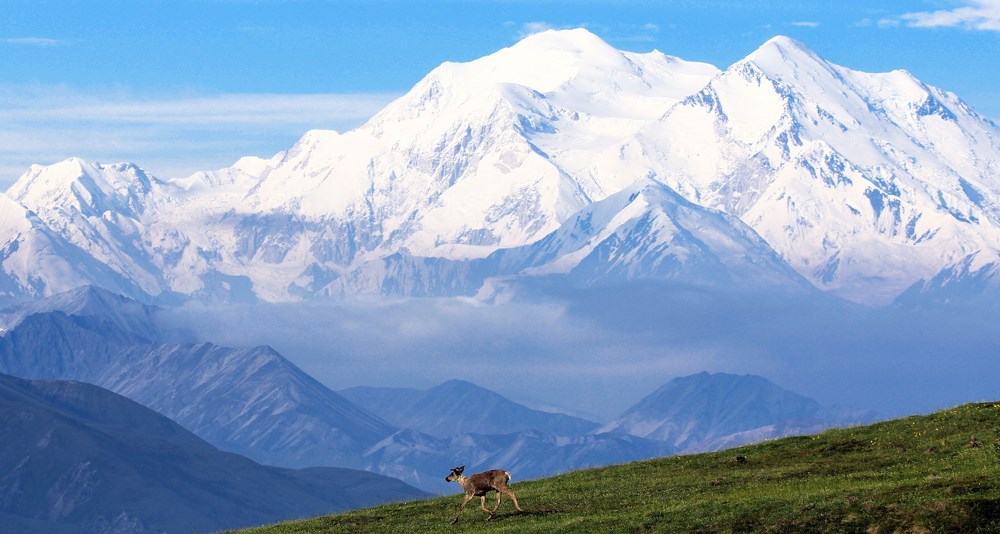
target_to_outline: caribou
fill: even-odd
[[[472,498],[476,496],[481,497],[481,509],[489,515],[488,520],[492,519],[501,503],[501,495],[505,494],[509,496],[515,505],[517,512],[524,512],[519,505],[515,494],[506,485],[511,479],[511,473],[500,469],[490,470],[467,477],[463,475],[465,465],[451,469],[451,474],[446,477],[446,481],[458,483],[464,490],[465,494],[464,499],[452,523],[457,523],[465,507]],[[486,496],[491,491],[496,491],[496,504],[491,512],[485,505]]]

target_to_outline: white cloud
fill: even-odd
[[[798,21],[790,23],[792,26],[801,27],[815,28],[820,26],[820,22],[808,21]]]
[[[339,124],[364,120],[374,114],[396,95],[386,94],[231,94],[153,99],[130,99],[120,100],[113,95],[42,95],[19,96],[12,91],[0,89],[6,105],[0,109],[0,122],[18,121],[43,122],[48,120],[201,125],[231,125],[252,123],[283,124],[322,123]]]
[[[948,10],[906,13],[898,18],[907,26],[924,28],[945,27],[957,27],[972,30],[1000,31],[1000,0],[971,0],[961,7]]]
[[[73,156],[99,161],[132,161],[161,177],[183,176],[195,171],[225,166],[245,155],[269,156],[288,147],[307,130],[315,128],[347,130],[363,123],[397,95],[393,94],[263,94],[169,95],[156,98],[139,98],[120,88],[104,88],[85,92],[70,86],[0,85],[0,190],[35,163],[48,164]]]

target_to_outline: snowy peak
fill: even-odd
[[[687,96],[719,71],[712,65],[687,61],[655,51],[643,54],[623,51],[616,49],[586,29],[579,28],[571,30],[551,30],[532,35],[510,47],[478,60],[463,64],[446,64],[467,77],[474,74],[493,83],[505,83],[521,85],[549,97],[556,93],[581,91],[587,88],[594,89],[600,88],[609,94],[624,93],[672,93],[675,98]]]
[[[739,68],[742,64],[751,63],[763,72],[771,76],[780,78],[781,76],[800,72],[804,69],[830,68],[830,64],[816,54],[804,44],[792,38],[779,35],[768,40],[760,47],[731,68]]]
[[[471,78],[473,68],[479,74],[486,74],[481,80],[493,83],[512,83],[529,87],[541,93],[551,92],[579,74],[582,69],[598,65],[621,65],[622,54],[588,30],[580,28],[571,30],[551,30],[531,35],[511,46],[484,58],[465,64],[446,64],[447,69],[464,78]]]
[[[479,107],[496,105],[497,99],[514,101],[515,106],[524,107],[524,92],[506,86],[518,86],[537,98],[534,111],[557,121],[561,112],[603,115],[608,113],[627,114],[651,118],[663,112],[667,106],[700,88],[718,69],[708,64],[689,62],[657,52],[642,54],[619,51],[585,29],[571,30],[552,30],[532,35],[510,47],[476,60],[464,63],[446,63],[435,69],[407,94],[389,106],[372,121],[377,125],[397,117],[413,117],[422,112],[457,111],[472,105]],[[615,97],[625,98],[626,102],[616,104]]]
[[[41,217],[4,194],[0,194],[0,305],[51,295],[83,285],[92,284],[124,292],[133,292],[136,288],[125,281],[120,273],[74,246],[63,234],[50,228]],[[64,223],[62,228],[76,230],[73,226]]]
[[[465,63],[447,63],[434,70],[405,95],[390,104],[362,128],[340,135],[311,132],[261,173],[261,180],[247,195],[245,205],[258,212],[288,211],[315,220],[333,221],[356,241],[323,247],[351,251],[346,263],[404,248],[416,255],[481,258],[501,247],[518,246],[538,239],[594,198],[603,198],[631,182],[633,178],[606,180],[580,176],[575,168],[591,160],[595,152],[621,142],[640,126],[701,85],[717,71],[714,67],[684,62],[658,53],[632,54],[614,49],[586,30],[542,33],[492,55]]]
[[[161,182],[132,163],[106,164],[90,163],[74,157],[50,166],[33,166],[7,192],[10,197],[33,213],[36,231],[52,235],[51,248],[59,247],[56,255],[74,266],[60,277],[54,261],[33,286],[47,287],[39,293],[46,296],[88,283],[141,298],[147,295],[161,295],[166,284],[158,272],[163,268],[150,255],[149,240],[142,240],[142,234],[149,231],[149,224],[161,222],[155,209],[158,203],[171,201]],[[74,271],[83,273],[83,278],[72,278],[68,275]],[[16,273],[21,277],[31,278],[31,273]],[[165,233],[159,233],[151,239],[163,239]]]
[[[905,72],[865,73],[834,65],[796,41],[778,36],[729,68],[638,133],[620,149],[632,161],[638,161],[691,201],[736,215],[759,233],[788,263],[818,287],[861,302],[886,304],[912,283],[977,250],[997,247],[1000,225],[998,197],[994,194],[1000,149],[1000,131],[951,94],[923,84]],[[622,172],[613,165],[601,172]]]
[[[48,166],[34,165],[12,185],[7,194],[30,209],[39,213],[49,210],[72,210],[87,216],[100,216],[108,210],[136,217],[140,216],[145,208],[145,198],[152,190],[156,179],[133,163],[104,164],[87,162],[76,157]]]

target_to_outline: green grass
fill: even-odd
[[[967,405],[925,416],[918,416],[856,428],[832,430],[813,436],[787,438],[715,453],[673,457],[575,472],[540,480],[518,482],[511,485],[526,513],[515,515],[513,505],[506,497],[492,522],[478,507],[478,498],[469,503],[458,525],[449,525],[461,501],[460,495],[379,507],[243,531],[256,534],[402,532],[741,532],[852,532],[875,533],[908,532],[1000,532],[1000,402]],[[748,458],[744,464],[731,461],[737,454]]]

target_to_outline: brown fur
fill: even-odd
[[[515,494],[506,486],[512,476],[504,470],[496,469],[476,474],[469,477],[463,476],[464,466],[453,469],[451,474],[445,480],[449,482],[455,482],[462,486],[465,492],[465,497],[452,524],[458,522],[464,508],[473,497],[477,496],[481,498],[481,509],[489,515],[488,520],[492,518],[499,507],[501,502],[501,494],[506,494],[511,498],[518,512],[523,512],[519,505]],[[485,507],[486,494],[491,491],[496,491],[496,502],[492,512]]]

